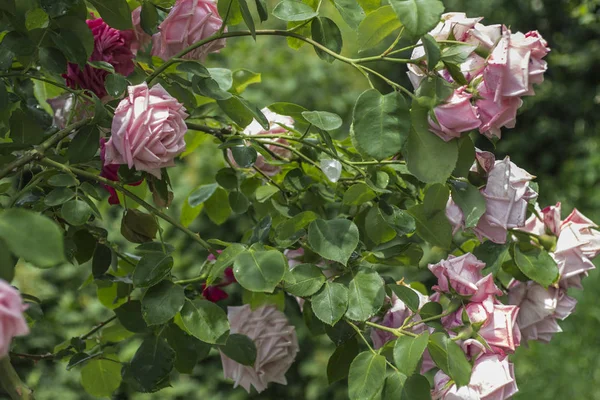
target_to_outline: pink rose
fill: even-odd
[[[509,363],[508,358],[495,354],[491,355],[483,355],[476,360],[472,371],[471,379],[468,386],[458,388],[454,383],[449,387],[450,378],[441,371],[437,372],[434,378],[434,389],[431,396],[435,400],[502,400],[507,399],[514,395],[518,390],[514,374],[514,367],[512,363]]]
[[[152,37],[143,30],[141,26],[141,11],[142,7],[140,6],[135,9],[132,13],[132,22],[134,29],[134,38],[131,44],[131,50],[135,56],[140,50],[145,50],[149,45],[152,41]]]
[[[94,49],[89,61],[103,61],[112,65],[117,73],[127,76],[133,72],[135,67],[133,60],[134,56],[130,48],[131,42],[134,36],[133,31],[120,31],[110,27],[100,18],[85,21],[94,35]],[[104,85],[106,77],[109,73],[105,70],[94,68],[87,64],[82,71],[77,64],[69,63],[67,69],[67,74],[63,75],[68,86],[74,89],[84,89],[89,90],[96,94],[100,99],[107,95]]]
[[[253,366],[245,366],[229,358],[221,351],[221,357],[225,378],[234,380],[234,387],[241,386],[249,393],[252,385],[259,393],[265,390],[270,382],[287,385],[285,374],[294,361],[299,348],[294,326],[290,324],[285,315],[273,306],[262,306],[253,311],[248,304],[237,307],[228,307],[228,316],[232,333],[244,334],[254,341],[257,351],[256,361]]]
[[[543,219],[543,221],[538,218],[536,214],[532,214],[523,227],[518,230],[531,233],[539,236],[541,235],[550,234],[556,236],[560,235],[561,221],[561,203],[559,202],[554,206],[548,206],[541,210],[540,210],[538,205],[535,206],[538,213]]]
[[[116,164],[106,164],[106,141],[103,137],[100,140],[100,157],[102,164],[102,168],[100,176],[112,181],[119,181],[118,172],[120,165]],[[103,184],[102,186],[109,192],[109,197],[108,202],[112,205],[120,204],[120,202],[116,190],[112,187]],[[131,186],[136,186],[140,185],[144,180],[138,182],[128,184]]]
[[[6,357],[9,351],[12,338],[18,336],[23,336],[29,334],[29,329],[23,313],[27,307],[23,303],[19,292],[5,281],[0,280],[0,359]]]
[[[432,288],[439,292],[449,293],[451,289],[461,296],[470,296],[470,301],[475,302],[481,302],[490,295],[503,295],[502,291],[495,285],[492,274],[482,277],[481,270],[485,267],[485,263],[481,262],[471,252],[458,257],[452,255],[436,264],[429,264],[428,268],[438,278],[438,284]]]
[[[519,307],[512,305],[504,305],[492,296],[490,296],[481,303],[469,303],[464,309],[472,324],[481,324],[478,333],[487,343],[493,353],[497,353],[503,355],[508,352],[513,353],[520,343],[521,336],[517,322]],[[490,349],[484,348],[482,350],[487,353]]]
[[[480,132],[490,139],[493,137],[501,138],[501,128],[515,128],[517,111],[523,103],[519,97],[502,97],[497,100],[494,99],[496,93],[488,87],[484,80],[477,88],[479,95],[475,103],[479,111],[479,116],[481,121]]]
[[[519,32],[513,34],[505,27],[501,38],[491,54],[488,64],[484,71],[484,77],[486,84],[495,94],[495,101],[500,102],[503,97],[514,97],[534,94],[532,85],[543,82],[543,75],[547,68],[546,62],[541,59],[550,51],[546,42],[537,31],[530,32],[525,35]]]
[[[166,61],[193,44],[209,37],[218,32],[223,22],[218,12],[216,2],[209,0],[177,0],[174,6],[158,28],[158,32],[152,36],[152,55],[157,56]],[[202,60],[210,53],[217,52],[225,46],[225,39],[219,39],[206,44],[186,54],[182,58]]]
[[[254,120],[242,131],[246,135],[251,135],[286,134],[290,131],[282,126],[285,126],[294,129],[294,121],[291,117],[278,114],[273,112],[267,108],[263,108],[261,111],[265,116],[269,122],[270,127],[267,131],[262,127],[258,121]],[[262,154],[258,154],[254,166],[259,169],[268,176],[273,176],[280,172],[281,168],[278,166],[270,165]],[[267,149],[275,155],[284,159],[290,158],[292,155],[290,151],[284,148],[271,144],[266,144]],[[271,139],[270,142],[277,143],[284,145],[290,145],[285,139]],[[233,165],[237,165],[230,151],[228,151],[229,158]]]
[[[563,320],[571,314],[575,307],[576,303],[575,299],[567,295],[565,290],[552,287],[546,289],[540,285],[532,281],[525,283],[515,281],[509,288],[509,303],[518,306],[520,309],[517,319],[517,323],[520,329],[523,341],[536,340],[547,343],[550,341],[554,333],[563,332],[557,322],[557,319]]]
[[[398,298],[396,294],[392,294],[392,298],[386,297],[386,302],[391,303],[392,307],[387,311],[382,320],[374,319],[374,321],[381,325],[392,328],[400,328],[408,318],[414,314],[406,305],[403,301]],[[371,338],[375,349],[378,349],[390,341],[396,339],[395,335],[389,332],[374,328],[371,331]],[[419,297],[419,309],[429,301],[428,295],[426,296],[411,288]],[[418,334],[424,331],[427,327],[423,324],[420,324],[411,329],[412,332]],[[415,315],[413,319],[416,322],[421,320],[420,315]]]
[[[128,96],[121,101],[116,109],[111,129],[112,136],[106,145],[106,164],[127,164],[129,168],[135,167],[139,171],[145,171],[160,179],[161,174],[160,169],[164,167],[174,166],[174,158],[185,150],[184,135],[187,129],[184,119],[188,116],[184,107],[158,83],[149,89],[146,83],[128,87]]]
[[[461,133],[477,128],[482,124],[478,118],[477,108],[472,105],[470,100],[472,95],[466,91],[466,85],[455,90],[451,96],[442,104],[434,108],[434,112],[437,122],[429,116],[429,129],[445,141],[460,137]]]

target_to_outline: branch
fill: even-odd
[[[12,365],[8,356],[0,359],[0,384],[9,395],[12,400],[33,400],[34,398],[32,390],[23,383]]]

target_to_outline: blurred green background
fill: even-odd
[[[600,190],[596,189],[600,176],[599,132],[600,0],[445,0],[447,11],[464,11],[470,16],[485,16],[484,24],[504,23],[516,31],[538,29],[547,40],[552,50],[548,57],[549,68],[544,84],[536,88],[537,96],[525,99],[516,128],[504,131],[495,153],[499,157],[509,154],[514,162],[538,177],[541,207],[561,200],[565,217],[575,206],[595,221],[600,221]],[[307,45],[296,51],[288,49],[285,38],[259,37],[256,42],[249,38],[229,39],[226,50],[207,59],[208,67],[246,68],[262,74],[262,83],[249,87],[244,96],[262,107],[274,102],[291,101],[310,109],[337,112],[348,122],[355,99],[367,87],[364,78],[345,64],[323,62]],[[561,323],[564,333],[556,335],[550,345],[534,344],[528,348],[522,347],[513,358],[520,390],[515,399],[600,399],[600,312],[595,293],[600,290],[600,275],[595,270],[583,283],[586,290],[570,293],[579,300],[575,314]],[[328,386],[325,370],[328,358],[335,348],[325,334],[312,339],[293,300],[288,299],[286,312],[297,327],[302,348],[297,362],[288,373],[288,386],[272,385],[265,393],[250,395],[223,379],[218,354],[214,352],[197,366],[193,375],[173,376],[173,387],[154,394],[129,394],[126,388],[115,394],[114,399],[325,399],[347,399],[345,381]],[[108,308],[115,293],[91,285],[82,287],[90,271],[90,265],[72,266],[43,271],[24,265],[19,268],[16,283],[21,289],[42,299],[44,316],[33,328],[32,335],[18,340],[17,351],[40,354],[51,350],[65,339],[84,333],[96,323],[113,314]],[[67,372],[63,363],[15,359],[19,372],[34,389],[38,400],[72,400],[89,398],[80,386],[77,368]],[[176,199],[169,212],[178,217],[182,199],[196,186],[213,180],[215,172],[224,165],[220,152],[210,138],[200,136],[201,145],[171,172]],[[206,256],[185,237],[163,224],[167,240],[180,250],[174,274],[182,278],[193,276]],[[237,239],[253,222],[242,218],[232,218],[222,226],[216,226],[201,215],[191,226],[205,238]],[[127,248],[118,235],[121,209],[103,204],[104,226],[113,232],[111,239]],[[344,29],[344,54],[356,54],[356,36],[327,5],[324,10]],[[378,64],[372,66],[391,78],[408,85],[403,65]],[[132,356],[139,343],[134,337],[118,349],[123,361]],[[224,304],[241,303],[241,293],[231,286],[230,297]],[[120,328],[114,325],[103,334],[122,335]],[[490,143],[482,137],[476,145],[492,151]],[[270,20],[265,26],[283,28],[282,23]],[[337,133],[340,138],[347,134],[347,127]],[[97,290],[105,305],[96,300]],[[381,91],[390,90],[382,84]]]

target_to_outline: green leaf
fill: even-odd
[[[18,260],[12,255],[8,247],[4,241],[0,238],[0,279],[10,283],[14,279],[15,269],[16,264]]]
[[[511,257],[508,244],[497,244],[490,241],[487,241],[476,247],[472,254],[486,264],[486,268],[481,272],[485,275],[491,272],[495,275],[501,268],[503,264],[511,259]]]
[[[411,311],[416,312],[419,310],[420,302],[419,296],[417,294],[413,289],[409,287],[404,285],[391,284],[387,286],[396,294],[396,295]]]
[[[290,271],[292,278],[290,283],[286,283],[284,287],[285,291],[295,296],[306,297],[313,295],[322,287],[326,279],[320,268],[313,264],[302,264],[298,265]]]
[[[119,30],[127,30],[133,28],[131,14],[126,0],[88,0],[96,9],[107,24],[112,27]]]
[[[55,187],[69,187],[78,185],[78,181],[77,180],[73,175],[67,174],[55,174],[57,175],[53,175],[49,180],[48,178],[48,184]]]
[[[444,6],[442,2],[438,0],[391,0],[390,3],[398,17],[405,27],[408,33],[414,36],[422,36],[431,30],[440,22],[441,16],[444,11]]]
[[[411,111],[412,129],[403,152],[407,163],[408,170],[421,181],[427,183],[441,183],[446,181],[450,176],[456,165],[458,157],[458,148],[456,140],[445,142],[436,135],[428,130],[427,109],[413,103],[413,107]]]
[[[124,93],[127,88],[129,84],[126,78],[119,74],[114,73],[107,76],[105,82],[105,87],[109,95],[110,95],[116,98],[120,97]]]
[[[93,359],[81,368],[81,383],[86,392],[95,397],[110,397],[113,392],[118,389],[122,381],[121,374],[121,364],[113,360],[101,359]]]
[[[466,44],[459,45],[454,45],[445,48],[441,55],[441,58],[444,63],[459,64],[465,62],[470,55],[471,55],[478,45]]]
[[[241,334],[230,334],[225,345],[220,346],[220,350],[229,358],[243,365],[253,366],[257,356],[257,349],[252,339],[245,335]]]
[[[131,332],[137,333],[141,333],[147,331],[148,327],[142,316],[142,306],[139,300],[133,300],[128,302],[127,302],[117,308],[113,309],[119,321],[123,327],[127,330]]]
[[[278,18],[285,21],[304,21],[313,18],[319,14],[309,5],[299,0],[283,0],[275,6],[272,12],[273,15]]]
[[[212,78],[203,78],[198,76],[194,76],[192,80],[192,85],[193,91],[203,96],[212,98],[216,100],[225,100],[230,99],[233,95],[221,88],[216,80]]]
[[[49,21],[49,17],[47,13],[43,9],[39,8],[34,8],[27,11],[25,19],[25,26],[28,31],[36,29],[40,29],[48,27]]]
[[[0,238],[4,239],[5,244],[12,252],[16,256],[24,259],[41,268],[50,268],[65,261],[65,256],[63,235],[59,227],[49,218],[34,212],[22,209],[9,209],[0,213]]]
[[[339,262],[346,265],[350,257],[359,243],[359,232],[357,227],[352,221],[344,219],[338,219],[327,221],[319,219],[314,221],[309,225],[308,232],[308,242],[311,248],[325,259]]]
[[[157,31],[157,26],[159,21],[159,17],[157,9],[155,5],[148,1],[144,1],[142,4],[142,7],[140,15],[140,25],[143,30],[149,35],[154,35]]]
[[[363,183],[358,183],[351,186],[344,194],[343,199],[343,203],[347,205],[351,205],[358,206],[363,204],[374,199],[376,195],[373,191],[367,184]]]
[[[346,312],[348,305],[348,290],[343,284],[332,282],[326,282],[319,292],[311,297],[311,304],[312,310],[318,319],[332,326],[338,322]]]
[[[460,139],[459,142],[458,158],[457,163],[452,175],[456,177],[468,177],[469,171],[475,160],[475,148],[473,142],[468,135]]]
[[[89,219],[91,217],[92,211],[89,205],[85,201],[79,200],[71,200],[65,203],[64,203],[61,209],[61,214],[64,220],[68,223],[74,226],[79,226],[85,224]]]
[[[556,281],[560,275],[556,263],[547,251],[537,248],[525,251],[520,250],[519,245],[514,245],[514,261],[521,272],[529,278],[534,281],[545,287],[547,287]]]
[[[192,335],[205,343],[214,344],[222,344],[226,343],[229,331],[229,323],[225,312],[217,305],[208,300],[197,300],[192,301],[187,299],[180,313],[182,322],[186,330]]]
[[[371,207],[368,212],[365,221],[365,230],[369,238],[376,244],[386,243],[395,238],[397,234],[395,229],[390,226],[382,214],[382,212],[378,205]]]
[[[397,91],[384,96],[374,89],[369,89],[361,94],[355,105],[353,113],[353,123],[351,131],[351,136],[356,149],[364,156],[380,160],[396,154],[401,150],[409,134],[410,129],[409,106],[405,99]]]
[[[67,152],[67,158],[71,164],[76,164],[86,162],[92,159],[96,154],[99,148],[100,132],[96,126],[85,126],[79,130],[69,145]]]
[[[382,400],[431,400],[430,384],[428,380],[425,376],[416,374],[407,378],[407,377],[400,373],[395,372],[386,378],[386,380],[382,395]]]
[[[334,130],[342,126],[343,121],[342,121],[341,117],[336,114],[324,111],[305,111],[301,114],[306,120],[318,128],[328,131]]]
[[[362,51],[374,48],[378,44],[384,39],[400,28],[402,25],[390,5],[386,5],[368,14],[360,24],[358,28],[358,43],[359,51]]]
[[[176,68],[178,71],[190,73],[197,76],[201,78],[210,78],[211,76],[210,72],[200,63],[196,61],[184,61],[186,62],[179,63]]]
[[[266,0],[255,0],[255,3],[259,17],[261,22],[268,20],[269,13],[268,12],[267,4]]]
[[[112,263],[113,257],[113,253],[111,249],[107,246],[103,244],[98,243],[95,249],[92,262],[92,272],[94,277],[98,277],[101,276],[107,272]]]
[[[222,0],[217,3],[219,15],[224,18],[229,8],[229,15],[227,21],[226,21],[228,26],[233,26],[237,25],[243,21],[243,19],[239,5],[237,0]]]
[[[376,313],[382,306],[385,298],[384,281],[375,270],[363,267],[362,266],[355,275],[349,285],[348,308],[346,313],[346,317],[356,321],[365,321]]]
[[[183,287],[168,280],[164,280],[159,283],[149,288],[145,293],[141,301],[142,311],[143,318],[149,326],[156,325],[160,325],[166,323],[174,317],[182,308],[186,299]]]
[[[232,212],[231,208],[229,205],[227,192],[223,188],[218,187],[213,194],[204,204],[206,212],[208,216],[215,224],[220,225],[224,223],[228,219]]]
[[[421,98],[419,100],[424,104],[416,104],[416,107],[425,106],[434,107],[437,105],[442,103],[450,97],[454,91],[454,86],[440,76],[435,75],[433,76],[428,76],[422,80],[415,94]],[[425,124],[421,114],[419,116],[418,125],[428,130],[428,124]]]
[[[251,71],[247,69],[241,68],[233,71],[233,80],[232,87],[233,91],[237,94],[241,94],[250,85],[262,82],[261,81],[261,74]],[[255,0],[258,2],[259,0]]]
[[[317,214],[311,211],[304,211],[283,222],[276,227],[276,235],[278,239],[283,240],[287,239],[293,236],[301,230],[302,230],[310,223],[318,218]]]
[[[277,250],[261,251],[247,250],[237,255],[235,260],[233,269],[235,278],[239,282],[241,286],[250,291],[257,292],[267,292],[272,293],[276,287],[283,278],[287,267],[283,254]]]
[[[425,50],[428,68],[433,70],[439,61],[441,57],[441,51],[439,45],[435,39],[431,35],[427,34],[421,38]]]
[[[361,22],[364,18],[365,14],[363,10],[356,0],[333,0],[333,2],[338,11],[348,26],[354,30],[357,30]]]
[[[245,247],[239,243],[235,243],[223,250],[210,270],[209,275],[207,279],[207,285],[211,285],[215,280],[221,278],[226,268],[232,266],[235,260],[239,254],[245,251]]]
[[[253,38],[256,39],[255,26],[253,18],[251,13],[248,7],[246,0],[238,0],[238,2],[243,19],[247,26]]]
[[[434,302],[429,302],[424,304],[419,311],[419,315],[420,315],[422,319],[427,319],[431,318],[433,320],[426,323],[428,325],[437,329],[442,329],[442,324],[438,321],[442,318],[438,316],[442,315],[443,309],[440,303]],[[432,317],[437,317],[435,319]]]
[[[188,195],[188,199],[187,200],[188,204],[192,207],[196,207],[203,203],[211,197],[214,193],[218,186],[217,184],[209,184],[200,186]]]
[[[222,110],[235,122],[242,127],[245,127],[251,123],[254,118],[267,130],[269,129],[269,122],[258,107],[239,96],[236,95],[226,100],[218,100],[217,103]]]
[[[231,89],[233,82],[233,78],[232,71],[226,68],[208,68],[208,72],[209,71],[213,79],[217,82],[219,86],[222,90],[227,91]]]
[[[324,17],[318,17],[313,20],[311,24],[311,31],[313,40],[330,50],[338,54],[341,52],[343,43],[341,32],[335,22],[328,18]],[[335,60],[334,56],[317,47],[313,47],[319,58],[331,63]],[[333,115],[339,119],[339,125],[330,129],[335,129],[341,125],[341,118],[334,114]],[[313,123],[316,126],[322,129],[329,130],[318,125]],[[312,122],[306,115],[304,115],[306,119]],[[317,121],[322,119],[317,117]]]
[[[139,261],[132,275],[133,284],[137,287],[149,287],[155,285],[168,275],[173,266],[173,258],[168,255],[160,253],[146,253]]]
[[[427,347],[429,339],[429,332],[425,331],[416,337],[413,337],[404,335],[397,338],[395,343],[393,352],[394,360],[396,366],[400,372],[407,376],[414,374],[425,350]]]
[[[63,74],[66,70],[67,61],[65,57],[62,52],[55,48],[45,47],[41,47],[38,52],[39,62],[42,68],[47,70],[52,73],[57,74]]]
[[[198,361],[204,359],[208,354],[211,348],[211,346],[198,340],[194,337],[186,333],[175,324],[170,324],[165,332],[165,336],[169,344],[176,354],[174,366],[181,373],[191,374]]]
[[[408,209],[407,212],[415,219],[416,225],[416,232],[422,239],[433,245],[441,247],[445,249],[450,249],[452,238],[452,228],[445,214],[445,211],[440,210],[433,213],[426,212],[424,204],[419,204]]]
[[[10,126],[10,137],[14,143],[23,144],[39,144],[43,139],[43,131],[37,122],[20,109],[16,109],[11,115],[9,124]]]
[[[229,203],[233,211],[237,214],[241,214],[245,213],[248,209],[250,204],[248,200],[243,193],[237,191],[233,191],[229,193]]]
[[[366,400],[374,398],[381,389],[384,383],[386,374],[386,360],[384,356],[365,351],[361,353],[355,358],[350,367],[348,379],[348,394],[350,400]]]
[[[127,371],[127,375],[138,383],[144,392],[152,392],[161,387],[161,383],[166,379],[174,367],[175,353],[164,338],[156,336],[150,336],[145,338],[133,357]]]
[[[359,350],[358,344],[356,338],[351,338],[337,347],[333,354],[329,358],[327,366],[327,373],[328,381],[330,385],[333,383],[346,378],[349,372],[350,366],[352,362],[358,354]]]
[[[263,203],[270,198],[276,193],[280,190],[276,187],[271,185],[263,185],[258,188],[255,193],[256,200],[260,203]]]
[[[143,243],[151,241],[155,238],[158,231],[158,225],[154,216],[142,212],[132,208],[129,208],[123,218],[121,225],[121,234],[129,241],[135,243]]]
[[[450,339],[445,333],[438,332],[431,335],[427,347],[432,359],[439,368],[454,380],[458,387],[466,386],[469,383],[471,374],[471,366],[460,346]]]
[[[480,218],[486,212],[486,204],[485,199],[478,188],[468,183],[457,181],[452,181],[452,197],[454,201],[461,209],[464,215],[465,223],[465,227],[468,228],[476,226]]]

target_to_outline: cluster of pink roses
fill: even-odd
[[[23,314],[26,308],[18,291],[5,281],[0,280],[0,360],[8,355],[12,339],[17,336],[23,336],[29,334],[29,328]]]
[[[444,104],[437,106],[434,110],[435,118],[429,118],[430,130],[446,141],[459,137],[461,133],[478,128],[480,132],[490,138],[494,137],[501,138],[501,127],[514,128],[517,110],[522,104],[521,96],[534,95],[533,84],[542,83],[547,66],[543,59],[549,51],[547,43],[536,30],[523,34],[519,32],[513,34],[505,25],[496,25],[486,26],[479,23],[483,18],[467,18],[464,13],[447,13],[442,16],[442,21],[430,34],[436,41],[453,40],[473,46],[473,50],[459,66],[467,84],[457,88]],[[428,66],[424,62],[417,64],[409,64],[409,78],[416,89],[426,74],[427,69],[433,70],[435,66]],[[426,54],[422,46],[413,50],[412,59],[418,59]],[[444,79],[454,83],[452,76],[446,68],[438,72]]]
[[[508,157],[498,162],[492,153],[476,149],[476,161],[471,169],[474,172],[479,172],[483,178],[487,178],[487,183],[480,191],[485,199],[486,205],[486,211],[473,230],[480,240],[486,238],[496,243],[505,243],[509,229],[523,227],[526,222],[527,204],[537,197],[537,193],[529,186],[529,182],[535,177],[512,163]],[[446,216],[453,226],[455,233],[464,227],[464,216],[462,211],[450,196],[446,210]]]

